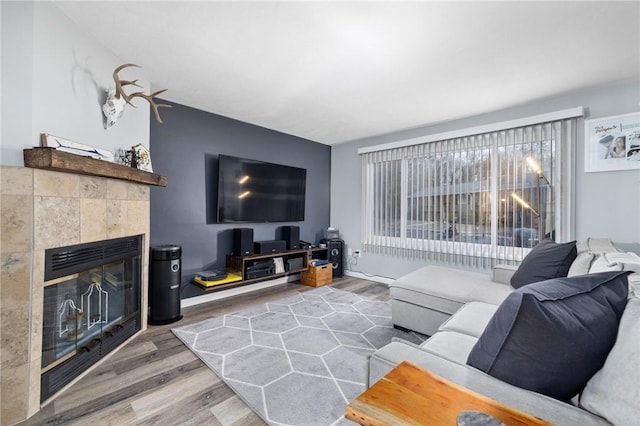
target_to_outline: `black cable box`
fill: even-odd
[[[218,281],[227,278],[228,274],[225,269],[216,269],[212,270],[202,271],[196,273],[196,277],[198,277],[204,281]]]

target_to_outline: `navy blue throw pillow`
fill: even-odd
[[[546,239],[537,244],[525,257],[511,279],[511,286],[516,289],[528,284],[532,283],[560,277],[566,277],[570,267],[577,255],[576,241],[565,243],[557,243],[549,239]]]
[[[479,369],[507,383],[565,401],[569,400],[583,389],[589,379],[602,367],[609,352],[615,343],[619,322],[627,302],[629,272],[615,271],[548,280],[528,285],[512,292],[499,307],[468,356],[467,364]]]

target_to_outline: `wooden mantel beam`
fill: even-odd
[[[56,150],[55,148],[45,147],[36,147],[23,150],[24,162],[25,167],[53,170],[63,172],[105,177],[123,180],[143,184],[166,187],[168,182],[166,176],[148,172],[123,165],[70,153]]]

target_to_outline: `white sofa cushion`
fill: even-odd
[[[510,281],[513,276],[519,267],[515,265],[501,264],[497,264],[492,269],[492,281],[510,286]]]
[[[513,289],[509,285],[493,282],[487,273],[477,272],[431,265],[419,269],[395,280],[390,286],[390,294],[392,298],[450,314],[455,312],[464,304],[471,301],[480,301],[495,304],[500,304]]]
[[[625,425],[638,424],[640,417],[640,369],[637,364],[640,359],[640,299],[634,297],[629,299],[621,319],[617,339],[603,366],[588,382],[581,395],[580,405],[587,410],[603,417],[615,425]]]
[[[469,302],[461,308],[440,327],[440,331],[452,331],[468,335],[476,338],[480,336],[488,323],[498,308],[498,305],[481,302]]]
[[[427,351],[454,362],[458,364],[465,365],[470,352],[476,343],[478,338],[464,334],[451,331],[439,331],[422,344],[421,347]]]

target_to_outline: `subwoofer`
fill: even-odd
[[[254,254],[253,228],[233,228],[233,255],[238,256],[244,256]]]
[[[322,243],[326,244],[328,249],[328,261],[332,263],[333,269],[332,277],[339,277],[343,276],[344,270],[344,241],[341,239],[323,239]]]
[[[281,239],[286,241],[286,250],[295,250],[300,249],[300,230],[299,226],[283,226],[281,229]]]

